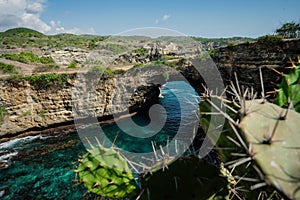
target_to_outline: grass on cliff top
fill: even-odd
[[[28,81],[32,86],[38,90],[51,89],[57,88],[58,89],[62,87],[67,85],[70,78],[74,78],[75,74],[61,74],[49,73],[47,74],[43,74],[28,76],[23,76],[19,74],[12,74],[8,79],[4,79],[10,84],[18,86],[17,85],[20,83],[24,81]]]
[[[94,73],[107,75],[112,76],[117,74],[121,74],[126,72],[126,70],[119,69],[115,70],[109,69],[111,68],[107,68],[100,66],[94,66],[90,72],[90,73]]]
[[[53,64],[56,62],[50,57],[40,57],[32,52],[22,52],[18,54],[1,54],[0,57],[10,60],[21,62],[26,64],[31,63],[36,63],[49,64]]]
[[[4,72],[5,73],[11,73],[15,72],[15,68],[14,65],[8,64],[7,64],[0,62],[0,71]]]
[[[66,85],[69,78],[69,75],[67,74],[56,74],[52,73],[54,74],[45,74],[29,76],[22,78],[25,80],[29,81],[30,84],[40,89],[44,89],[48,88],[52,86],[59,86]]]
[[[174,68],[180,67],[182,64],[186,62],[186,59],[182,57],[166,56],[161,57],[163,58],[153,61],[152,61],[148,63],[138,63],[133,66],[134,68],[137,67],[143,68],[146,67],[157,66],[161,67],[168,66]]]

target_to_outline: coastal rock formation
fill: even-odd
[[[245,43],[237,45],[229,46],[216,49],[212,57],[218,68],[226,85],[230,84],[230,81],[235,82],[234,74],[236,73],[240,84],[246,87],[251,88],[251,87],[260,94],[261,90],[259,68],[261,68],[265,87],[265,92],[272,91],[276,88],[281,75],[271,69],[274,69],[280,72],[285,72],[289,69],[285,68],[292,65],[291,64],[290,60],[298,61],[298,56],[300,56],[300,39],[290,39],[288,40],[279,40],[274,42],[265,40],[251,43]]]
[[[25,132],[42,130],[46,128],[68,123],[73,125],[73,117],[80,118],[86,118],[95,117],[99,119],[110,119],[113,114],[121,114],[129,110],[132,112],[140,111],[143,107],[155,100],[159,95],[159,86],[165,82],[161,72],[156,70],[147,70],[147,73],[142,72],[137,69],[124,74],[108,75],[102,75],[101,80],[98,75],[92,73],[82,76],[73,74],[69,75],[66,82],[52,85],[41,83],[30,84],[29,80],[4,80],[0,82],[0,95],[2,108],[5,107],[7,113],[0,128],[0,138],[6,138],[13,137]],[[137,77],[136,73],[142,73],[143,75]]]
[[[53,58],[56,64],[60,65],[61,66],[67,66],[73,61],[75,61],[77,63],[83,63],[87,61],[87,58],[89,54],[89,52],[85,50],[77,48],[73,48],[69,47],[71,48],[59,49],[53,49],[50,51],[45,51],[44,56]]]
[[[6,110],[6,115],[0,128],[0,138],[9,137],[32,130],[38,130],[60,125],[64,123],[73,123],[73,117],[82,118],[96,117],[102,119],[107,119],[111,118],[113,114],[121,114],[129,109],[132,112],[138,111],[145,105],[158,97],[159,93],[159,85],[164,84],[167,80],[172,81],[173,77],[180,76],[185,77],[196,90],[199,93],[203,92],[202,84],[206,84],[202,76],[204,71],[198,71],[193,68],[194,63],[184,59],[179,59],[176,65],[175,73],[167,67],[162,67],[158,69],[146,67],[136,67],[122,74],[106,75],[100,80],[92,74],[87,73],[84,77],[70,75],[66,83],[47,87],[43,83],[39,86],[30,84],[30,82],[24,79],[18,80],[4,80],[0,81],[0,106]],[[285,67],[290,65],[289,59],[296,61],[300,53],[300,39],[296,40],[284,40],[273,43],[261,42],[245,43],[237,45],[224,47],[216,49],[212,57],[219,70],[225,85],[229,85],[231,81],[235,81],[235,72],[241,85],[247,87],[252,87],[260,95],[261,88],[259,72],[259,68],[262,69],[265,88],[265,92],[273,90],[276,86],[276,81],[280,79],[280,75],[274,72],[273,69],[281,72],[287,70]],[[212,60],[202,60],[199,65],[211,65]],[[211,72],[211,76],[204,78],[216,79]]]

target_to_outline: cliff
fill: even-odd
[[[289,69],[285,68],[291,65],[290,59],[294,61],[298,61],[298,56],[300,56],[300,39],[280,40],[274,40],[262,39],[257,42],[247,43],[224,47],[215,50],[212,56],[212,58],[216,64],[222,76],[225,85],[229,85],[231,81],[235,82],[234,73],[236,73],[240,84],[249,88],[253,87],[260,95],[261,87],[259,73],[259,68],[261,68],[265,87],[265,92],[272,91],[277,88],[281,75],[271,69],[275,69],[280,72],[285,72]]]
[[[180,58],[176,63],[174,71],[164,67],[154,68],[147,66],[136,67],[122,73],[116,74],[105,74],[99,80],[99,74],[88,73],[84,75],[80,73],[76,74],[57,74],[52,78],[45,74],[19,79],[9,79],[0,81],[0,114],[2,122],[0,129],[0,140],[16,136],[27,133],[31,131],[37,131],[66,124],[73,124],[74,116],[79,119],[88,119],[94,116],[100,120],[111,119],[114,114],[123,114],[127,111],[133,112],[140,111],[158,97],[159,93],[159,86],[165,83],[167,78],[171,81],[174,77],[178,78],[179,72],[188,80],[198,93],[203,92],[202,84],[206,84],[205,83],[199,72],[192,67],[193,63]],[[264,40],[219,48],[214,51],[212,57],[220,72],[225,85],[229,85],[231,81],[235,82],[234,74],[236,73],[241,85],[247,87],[253,87],[256,92],[260,93],[261,87],[259,73],[259,68],[262,69],[265,88],[265,91],[273,91],[281,76],[271,69],[275,69],[280,72],[288,70],[284,67],[290,66],[290,59],[296,61],[300,53],[300,40],[293,40],[280,40],[272,41]],[[198,65],[202,66],[210,66],[212,61],[206,59],[199,61]],[[205,77],[213,80],[216,78],[212,72],[210,77]],[[45,76],[40,78],[37,76]]]
[[[125,73],[117,74],[105,74],[101,75],[96,73],[60,75],[52,75],[56,78],[49,78],[51,75],[44,75],[41,79],[34,77],[17,80],[13,79],[0,81],[0,104],[7,110],[0,129],[0,140],[3,139],[13,137],[32,131],[37,131],[52,127],[69,124],[73,124],[74,115],[78,119],[88,119],[92,117],[96,117],[100,120],[107,119],[111,119],[113,114],[122,114],[126,111],[134,112],[139,111],[148,104],[157,99],[159,92],[159,86],[165,82],[162,71],[153,70],[148,68],[146,73],[141,69],[133,69]]]

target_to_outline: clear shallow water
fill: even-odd
[[[71,132],[67,133],[61,133],[55,136],[46,137],[44,136],[31,136],[0,144],[0,160],[7,168],[0,170],[0,199],[92,199],[94,195],[86,195],[86,190],[82,185],[78,185],[74,182],[75,174],[72,170],[76,168],[74,164],[80,155],[84,154],[86,151],[76,132]],[[179,82],[171,82],[162,87],[162,96],[157,103],[163,106],[166,110],[167,116],[167,120],[166,124],[160,132],[150,138],[136,138],[128,135],[124,132],[130,132],[132,127],[126,127],[127,130],[120,130],[116,124],[105,125],[102,127],[105,133],[106,137],[113,141],[118,133],[118,136],[115,145],[128,151],[139,152],[148,152],[152,151],[151,141],[153,140],[158,144],[165,145],[168,140],[175,136],[178,130],[180,122],[187,123],[191,120],[191,116],[194,110],[198,109],[197,107],[199,100],[194,90],[187,83]],[[149,121],[147,114],[133,116],[133,121],[142,126],[148,125]],[[84,131],[89,133],[98,130],[88,126]],[[143,129],[143,134],[146,134],[152,130]],[[121,122],[126,124],[126,118]],[[183,105],[182,109],[179,105]]]

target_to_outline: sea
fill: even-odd
[[[6,200],[17,199],[94,199],[95,195],[88,193],[85,187],[76,180],[76,174],[74,170],[78,164],[78,158],[87,152],[86,147],[81,140],[82,139],[77,131],[65,131],[49,136],[42,135],[28,136],[8,141],[0,144],[0,199]],[[147,153],[153,151],[153,141],[158,146],[165,146],[174,138],[180,129],[181,124],[187,124],[193,119],[199,108],[200,97],[190,85],[183,81],[174,81],[165,83],[161,88],[161,93],[156,103],[160,105],[164,108],[161,113],[157,112],[154,116],[159,119],[161,115],[165,115],[165,122],[163,128],[154,134],[150,126],[146,126],[151,122],[151,118],[147,112],[140,113],[130,118],[126,118],[117,123],[113,123],[101,125],[101,129],[108,141],[113,142],[116,147],[130,152],[139,153]],[[91,126],[87,126],[80,129],[80,134],[84,133],[89,134],[96,134],[100,127]],[[131,135],[126,133],[135,132],[134,127],[129,124],[133,121],[137,126],[142,127],[138,133],[141,137]],[[122,129],[117,125],[122,123]],[[144,136],[151,133],[151,137]]]

